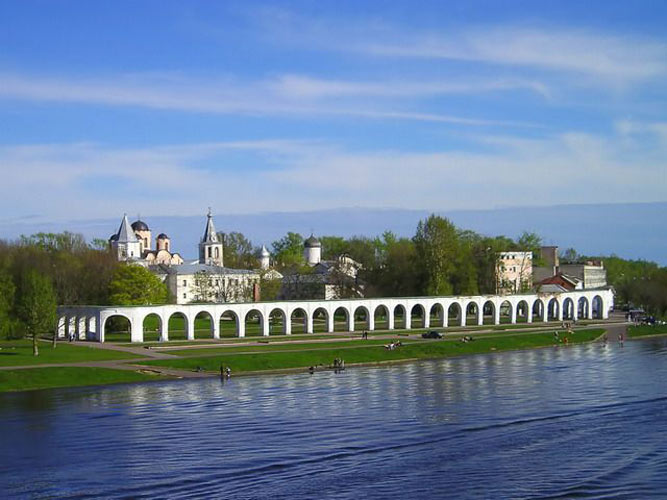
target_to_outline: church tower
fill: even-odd
[[[112,251],[116,254],[116,258],[120,261],[127,261],[141,258],[142,249],[141,248],[141,244],[131,227],[128,220],[127,215],[124,215],[119,228],[116,234],[112,235],[109,241]]]
[[[260,269],[264,270],[268,270],[270,266],[270,254],[264,245],[263,244],[259,254],[259,259]]]
[[[207,222],[204,234],[199,245],[199,263],[211,265],[223,266],[223,244],[218,235],[215,228],[210,208],[207,215]]]

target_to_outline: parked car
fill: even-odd
[[[433,330],[432,330],[422,334],[423,339],[424,338],[429,339],[441,339],[443,338],[443,334],[437,331]]]

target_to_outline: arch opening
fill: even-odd
[[[466,305],[466,325],[476,325],[478,321],[478,316],[479,310],[478,304],[474,302],[468,302]]]
[[[245,337],[254,336],[263,336],[265,332],[264,331],[264,319],[262,313],[256,309],[252,309],[246,313],[244,320],[245,322]]]
[[[239,317],[234,311],[229,310],[222,313],[219,320],[219,329],[221,338],[226,337],[237,337],[239,334]]]
[[[589,316],[589,302],[587,298],[585,297],[580,297],[577,304],[578,309],[578,313],[577,315],[579,319],[587,319]]]
[[[592,300],[591,305],[592,311],[592,315],[594,319],[603,319],[603,301],[600,295],[596,295]]]
[[[553,298],[549,300],[547,307],[548,321],[554,321],[558,320],[560,307],[558,302],[556,298]]]
[[[374,330],[389,330],[389,309],[384,305],[380,305],[375,308],[374,313]]]
[[[544,302],[540,299],[536,299],[533,304],[531,313],[533,317],[532,320],[534,322],[542,322],[544,318]]]
[[[368,310],[365,306],[360,306],[355,309],[354,316],[354,331],[369,330],[370,328],[370,314]]]
[[[525,300],[520,300],[516,306],[516,323],[527,323],[528,321],[531,309],[527,301]]]
[[[424,307],[420,304],[415,304],[411,309],[410,315],[411,319],[411,329],[420,328],[424,328],[425,324],[425,312]]]
[[[291,324],[291,330],[293,334],[303,334],[307,333],[307,314],[305,310],[301,308],[298,308],[292,311],[290,318]]]
[[[487,324],[491,325],[495,324],[495,315],[496,309],[495,305],[492,300],[488,300],[482,305],[483,320],[483,324]]]
[[[338,307],[334,312],[334,331],[346,332],[349,331],[349,313],[347,309],[343,307]]]
[[[328,328],[329,314],[325,308],[320,307],[316,309],[313,313],[313,331],[317,333],[324,333],[328,332]]]
[[[144,342],[151,342],[162,341],[161,335],[162,325],[162,319],[158,314],[154,313],[150,313],[144,317],[142,326],[143,328]]]
[[[269,334],[272,335],[282,335],[286,334],[286,314],[281,308],[275,308],[269,312],[268,320]]]
[[[214,322],[212,317],[210,313],[206,311],[201,311],[195,316],[194,323],[194,335],[196,339],[202,338],[203,339],[209,338],[213,338],[214,332]]]
[[[429,322],[431,327],[444,327],[444,310],[442,304],[436,303],[430,308],[429,315]]]
[[[168,322],[168,336],[170,340],[187,340],[188,319],[184,314],[179,312],[175,312],[169,317]]]
[[[131,342],[131,321],[125,316],[116,314],[106,318],[103,326],[105,338],[105,341],[114,342]],[[70,320],[70,329],[72,326]],[[70,332],[74,332],[74,330],[70,330]]]
[[[563,309],[563,319],[566,320],[570,320],[574,319],[574,303],[572,299],[568,297],[566,298],[565,298],[562,305]]]
[[[509,301],[505,300],[500,304],[499,309],[499,315],[500,323],[503,324],[511,323],[512,313],[512,305]]]
[[[461,326],[462,324],[463,318],[461,305],[457,302],[453,302],[448,308],[447,313],[448,321],[448,325],[452,326],[453,325],[457,325]]]
[[[397,305],[394,309],[394,329],[405,329],[406,325],[406,311],[404,305]]]

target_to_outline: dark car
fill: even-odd
[[[443,338],[443,334],[437,331],[433,330],[432,330],[422,334],[423,339],[424,338],[431,339],[439,339]]]

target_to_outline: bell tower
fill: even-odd
[[[211,210],[210,207],[207,216],[207,221],[204,234],[199,244],[199,263],[203,264],[214,265],[222,267],[223,265],[223,244],[216,231],[213,221]]]

